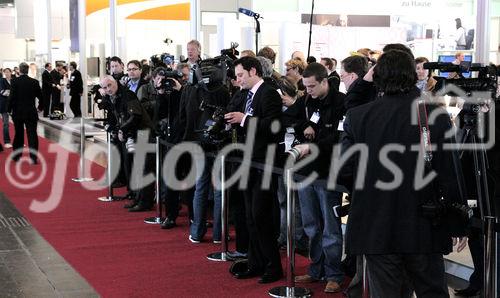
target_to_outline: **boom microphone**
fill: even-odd
[[[240,13],[244,14],[250,17],[259,18],[260,18],[260,14],[254,12],[248,9],[244,8],[240,8],[238,9],[239,13]]]

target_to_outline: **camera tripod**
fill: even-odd
[[[477,198],[477,203],[480,213],[481,228],[484,236],[483,259],[484,264],[483,281],[483,293],[484,297],[498,297],[497,284],[497,228],[498,218],[489,191],[487,177],[487,158],[486,151],[483,144],[479,142],[480,138],[478,135],[479,112],[472,109],[463,113],[463,129],[464,133],[461,142],[463,144],[471,144],[473,149],[472,153],[474,169]],[[462,159],[464,151],[463,149],[460,154],[460,158]]]

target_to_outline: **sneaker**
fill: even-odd
[[[4,147],[8,149],[8,148],[12,148],[13,147],[11,143],[6,143],[5,142]]]
[[[189,239],[192,243],[196,243],[197,244],[201,242],[201,240],[194,238],[190,235],[189,234]]]

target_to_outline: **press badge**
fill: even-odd
[[[317,124],[320,118],[319,112],[314,112],[310,119],[310,121],[316,124]]]

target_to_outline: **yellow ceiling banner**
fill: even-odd
[[[186,21],[190,20],[190,3],[182,3],[180,4],[168,5],[154,8],[145,10],[131,15],[127,17],[127,19],[142,20],[186,20]]]
[[[86,14],[87,16],[97,11],[108,8],[109,6],[109,0],[87,0],[86,3]],[[117,0],[117,5],[121,5],[125,4],[141,2],[150,1],[148,0]]]

